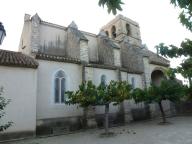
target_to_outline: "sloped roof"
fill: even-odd
[[[131,45],[129,42],[125,41],[122,45],[121,49],[121,53],[122,67],[127,69],[129,72],[134,73],[142,73],[144,72],[143,57],[148,57],[150,65],[151,64],[153,64],[168,67],[170,64],[170,62],[166,59],[162,57],[147,49],[143,48],[141,48],[135,45]]]
[[[148,57],[149,57],[149,63],[154,64],[165,66],[169,66],[170,64],[170,62],[166,59],[162,57],[147,49],[142,49],[141,52],[143,56]]]
[[[37,54],[36,55],[36,59],[45,60],[53,61],[62,62],[66,62],[71,63],[80,64],[81,62],[79,59],[66,57],[64,56],[51,55],[49,54],[39,53]]]
[[[21,67],[30,68],[35,68],[35,70],[38,66],[38,62],[33,59],[33,58],[23,54],[21,52],[17,52],[5,50],[0,49],[0,65],[5,66]]]
[[[127,69],[128,72],[133,73],[143,73],[144,71],[143,59],[142,55],[141,50],[140,48],[136,48],[134,45],[130,45],[126,43],[123,43],[121,49],[121,57],[122,67],[126,69]]]
[[[88,41],[88,40],[82,32],[75,28],[71,27],[67,28],[70,29],[70,33],[71,32],[78,37],[79,37],[80,40],[83,40]]]

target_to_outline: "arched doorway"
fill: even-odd
[[[162,80],[167,78],[165,77],[164,73],[160,70],[154,70],[151,74],[151,80],[152,84],[157,85],[155,86],[159,86],[160,85]]]

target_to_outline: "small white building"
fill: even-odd
[[[123,16],[119,15],[103,27],[98,35],[79,30],[76,24],[73,22],[67,27],[43,21],[37,14],[33,16],[26,14],[24,18],[24,24],[19,47],[19,52],[15,52],[0,50],[0,86],[4,86],[4,97],[11,99],[11,103],[7,107],[5,121],[10,121],[14,122],[13,126],[0,135],[0,139],[4,139],[29,136],[37,134],[48,134],[76,130],[82,128],[83,109],[75,105],[65,105],[64,102],[67,97],[64,91],[73,90],[77,90],[79,85],[84,81],[92,80],[97,86],[103,78],[108,84],[111,80],[120,80],[127,81],[134,87],[143,88],[149,86],[152,81],[157,81],[164,76],[164,70],[169,67],[169,61],[152,52],[142,45],[139,25],[138,23]],[[127,101],[119,106],[110,105],[110,118],[112,125],[122,121],[128,122],[133,119],[131,110],[140,107],[144,108],[143,104],[136,105],[133,101]],[[104,107],[98,106],[91,110],[96,116],[96,121],[99,126],[102,126],[102,117],[104,113]],[[155,105],[151,107],[152,117],[157,113],[157,109]],[[123,117],[120,116],[123,106]]]

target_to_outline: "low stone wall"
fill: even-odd
[[[72,131],[76,131],[82,129],[84,127],[83,124],[83,118],[81,117],[67,117],[65,118],[55,118],[49,119],[37,120],[37,124],[36,133],[38,135],[47,135],[63,133],[67,133]]]
[[[143,108],[137,108],[131,109],[131,113],[133,121],[136,121],[150,119],[151,117],[150,109],[149,105],[147,105]]]
[[[189,102],[184,102],[176,103],[175,106],[176,114],[179,115],[183,115],[190,114],[191,116],[192,112],[192,102],[188,101]]]
[[[39,135],[47,135],[63,133],[67,133],[83,129],[87,129],[86,124],[86,123],[83,117],[64,117],[66,118],[61,118],[47,119],[39,120],[37,121],[37,125],[36,134]],[[119,113],[110,113],[109,116],[109,127],[110,127],[122,124],[124,123],[124,115]],[[97,114],[95,120],[96,118],[97,127],[104,127],[104,121],[105,119],[104,114]]]
[[[35,131],[24,131],[20,132],[14,132],[4,133],[0,134],[0,142],[3,141],[14,139],[24,138],[35,137]]]

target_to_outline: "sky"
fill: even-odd
[[[0,20],[3,24],[6,30],[7,34],[2,45],[0,47],[2,49],[17,51],[23,26],[25,13],[32,15],[37,13],[43,21],[46,21],[64,26],[68,26],[73,20],[77,24],[79,29],[85,31],[93,33],[98,34],[102,26],[115,17],[114,15],[107,13],[107,9],[98,6],[98,0],[33,0],[2,0],[0,4]],[[125,3],[123,6],[123,11],[117,13],[123,15],[139,23],[140,27],[142,42],[147,45],[149,49],[155,52],[154,46],[162,42],[168,45],[173,44],[179,46],[180,42],[186,38],[191,38],[192,34],[181,25],[178,19],[178,17],[180,10],[176,8],[170,4],[170,0],[121,0]],[[179,63],[178,60],[171,60],[171,66],[174,67]]]

